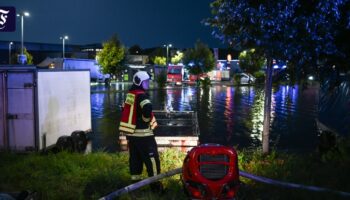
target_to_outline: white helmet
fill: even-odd
[[[138,72],[134,74],[133,79],[133,83],[138,86],[140,86],[144,80],[149,80],[150,78],[149,74],[145,71],[138,71]]]

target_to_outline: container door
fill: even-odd
[[[5,91],[4,86],[5,88],[4,79],[4,73],[2,72],[0,72],[0,149],[6,149],[6,145],[5,124],[5,111],[5,101],[4,103],[5,95]]]
[[[7,120],[9,140],[9,146],[11,150],[35,150],[35,140],[34,117],[34,74],[30,72],[20,72],[16,73],[12,72],[13,73],[8,73],[7,81],[8,101],[8,107]]]

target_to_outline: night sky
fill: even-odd
[[[100,43],[107,40],[115,33],[118,35],[122,43],[127,46],[131,46],[137,44],[144,48],[160,46],[164,44],[170,43],[179,48],[193,47],[197,39],[198,39],[212,47],[226,47],[219,40],[212,37],[210,27],[204,26],[200,21],[210,16],[210,5],[211,0],[103,0],[1,0],[0,6],[14,6],[17,12],[26,11],[30,12],[30,17],[24,19],[24,41],[29,42],[52,43],[61,43],[59,37],[66,34],[70,37],[66,44],[85,44]],[[20,21],[18,17],[16,31],[8,33],[0,33],[0,40],[17,41],[21,41],[20,28]]]

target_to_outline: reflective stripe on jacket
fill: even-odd
[[[142,119],[145,123],[149,122],[149,128],[145,129],[136,129],[137,115],[137,100],[139,95],[146,93],[142,90],[131,90],[127,94],[122,113],[119,128],[120,131],[125,133],[130,136],[139,136],[137,137],[148,136],[153,135],[153,129],[156,128],[157,124],[156,120],[154,116],[153,112],[151,112],[151,118],[146,118],[141,114],[143,113],[139,113],[139,115],[142,115]],[[139,103],[141,110],[146,104],[151,103],[148,99],[146,99]]]

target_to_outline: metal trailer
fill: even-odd
[[[40,70],[35,67],[14,66],[0,67],[0,150],[19,151],[32,151],[41,150],[55,144],[58,138],[63,135],[69,135],[76,130],[81,130],[87,132],[91,132],[91,115],[90,92],[90,77],[89,70],[60,71],[46,70]]]
[[[157,120],[158,126],[154,132],[155,137],[159,150],[163,150],[167,148],[173,148],[178,149],[184,152],[188,151],[199,144],[199,129],[198,122],[197,113],[193,111],[174,111],[158,110],[154,110],[154,114]],[[119,135],[119,141],[121,150],[127,150],[127,141],[125,135]]]

